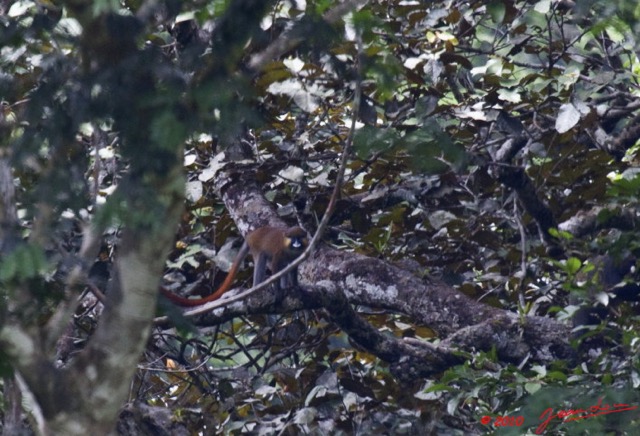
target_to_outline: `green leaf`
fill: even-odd
[[[357,155],[362,158],[366,158],[372,153],[382,150],[391,148],[398,144],[400,137],[397,131],[393,129],[382,129],[371,126],[365,126],[357,131],[354,137],[353,145]]]
[[[570,233],[566,231],[561,231],[557,229],[551,227],[548,231],[549,234],[554,237],[560,239],[568,240],[572,240],[574,236]]]
[[[25,244],[18,247],[11,253],[4,258],[0,267],[0,281],[21,280],[29,279],[37,276],[46,269],[47,263],[45,255],[41,248],[36,245]]]
[[[582,263],[578,258],[572,257],[568,259],[567,260],[565,266],[565,271],[569,273],[570,274],[576,274],[579,270],[582,264]]]
[[[547,379],[551,380],[555,380],[561,382],[566,382],[567,380],[567,375],[564,373],[560,371],[552,371],[547,374]]]
[[[416,169],[428,174],[436,174],[452,169],[456,171],[460,170],[466,165],[467,157],[464,149],[452,141],[450,137],[444,132],[439,124],[434,120],[428,119],[422,128],[406,135],[402,142],[412,158],[409,164]]]
[[[178,145],[186,138],[187,134],[185,125],[179,122],[171,110],[164,111],[152,121],[151,136],[155,143],[159,145],[162,148],[168,150],[175,150]]]
[[[491,16],[492,20],[496,23],[502,23],[504,19],[506,10],[505,5],[503,1],[496,1],[490,2],[487,6],[487,11]]]
[[[12,255],[5,256],[0,265],[0,281],[6,282],[14,278],[16,274],[18,263],[16,256],[12,252]]]
[[[541,383],[525,383],[525,389],[529,394],[533,394],[537,392],[542,387]]]

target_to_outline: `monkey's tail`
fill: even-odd
[[[186,307],[195,307],[218,299],[225,293],[230,290],[240,265],[248,253],[249,249],[248,245],[244,243],[232,265],[232,266],[224,281],[218,289],[212,294],[206,297],[197,299],[186,298],[175,294],[162,286],[160,288],[161,293],[172,302],[178,305]]]

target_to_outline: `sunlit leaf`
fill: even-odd
[[[560,133],[564,133],[570,130],[577,124],[580,119],[580,113],[574,105],[570,103],[561,105],[555,125],[556,130]]]
[[[203,186],[201,181],[195,180],[196,181],[191,181],[187,183],[186,190],[186,196],[187,200],[193,203],[197,202],[202,196],[203,192]]]
[[[545,14],[549,12],[551,5],[551,0],[541,0],[537,2],[536,2],[534,6],[534,10],[542,14]]]
[[[535,393],[541,389],[542,385],[541,383],[536,383],[530,382],[532,383],[526,383],[525,386],[526,391],[530,394],[534,394]]]
[[[582,266],[582,263],[578,258],[572,257],[568,259],[567,260],[565,266],[566,267],[566,271],[570,274],[575,274],[579,271],[581,266]]]

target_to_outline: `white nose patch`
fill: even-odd
[[[302,247],[302,245],[300,241],[296,239],[297,240],[293,240],[291,245],[292,245],[293,248],[298,248]]]

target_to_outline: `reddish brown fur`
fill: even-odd
[[[263,281],[266,274],[266,260],[270,260],[272,274],[282,269],[297,257],[305,249],[308,244],[305,231],[299,227],[292,227],[288,229],[267,226],[259,228],[247,234],[244,244],[236,257],[226,278],[220,287],[212,294],[204,298],[196,299],[185,298],[177,295],[161,287],[162,294],[173,302],[181,306],[192,307],[204,304],[218,299],[231,288],[232,284],[242,262],[248,253],[252,254],[255,266],[253,287]],[[294,247],[290,244],[295,240],[302,243],[302,247]],[[298,280],[292,279],[294,285]],[[292,271],[293,276],[298,271]]]

